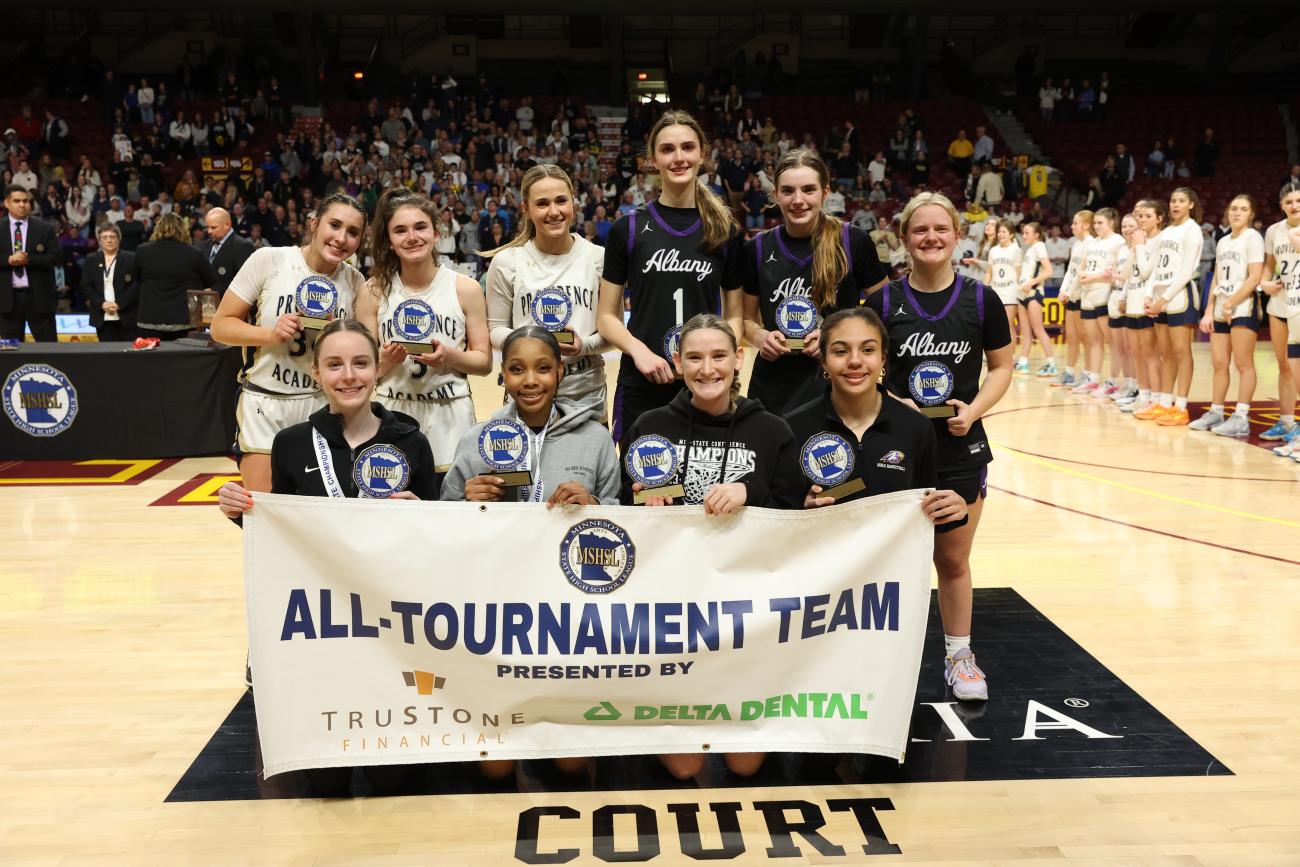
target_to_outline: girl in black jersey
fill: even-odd
[[[708,158],[708,139],[697,122],[687,112],[666,111],[652,127],[647,140],[647,152],[661,181],[659,198],[618,219],[607,236],[599,302],[598,329],[601,336],[623,351],[613,412],[614,438],[621,441],[638,416],[648,410],[668,404],[680,390],[671,362],[685,322],[699,313],[722,313],[740,333],[739,229],[727,206],[698,177]],[[630,318],[625,326],[623,316],[625,287],[630,300]]]
[[[823,390],[818,371],[820,327],[806,335],[802,349],[790,349],[778,321],[778,312],[788,299],[806,298],[815,306],[820,319],[838,310],[858,307],[863,290],[874,291],[887,279],[868,233],[823,212],[823,201],[830,192],[830,174],[819,154],[806,148],[789,151],[775,168],[775,200],[783,218],[783,226],[759,234],[745,244],[743,256],[744,322],[746,340],[758,350],[747,394],[773,412],[783,414],[819,396]]]
[[[866,302],[883,318],[891,347],[886,379],[889,390],[933,418],[939,449],[939,487],[958,491],[969,505],[969,520],[964,527],[936,536],[934,559],[939,578],[939,602],[945,633],[945,676],[958,700],[987,700],[987,685],[970,648],[972,597],[969,558],[986,491],[986,466],[992,458],[980,419],[1003,397],[1011,381],[1013,360],[1009,328],[1001,301],[991,289],[955,274],[951,262],[960,224],[955,207],[943,194],[925,192],[913,197],[901,214],[903,241],[912,266],[910,276],[887,284]],[[987,361],[988,374],[980,384],[981,362]]]
[[[787,465],[780,470],[776,495],[777,504],[785,508],[812,508],[898,491],[938,486],[937,442],[932,423],[900,401],[890,398],[880,380],[889,348],[888,334],[875,311],[862,307],[835,312],[822,325],[822,366],[830,386],[819,398],[784,416],[795,438]],[[800,463],[803,450],[829,434],[840,437],[853,451],[855,469],[851,477],[863,480],[862,490],[835,498],[823,495],[823,487],[808,482]],[[920,505],[940,534],[964,526],[968,508],[963,496],[951,490],[931,490]]]

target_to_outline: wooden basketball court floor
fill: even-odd
[[[224,458],[182,460],[145,471],[129,463],[103,470],[125,484],[0,484],[0,521],[8,529],[0,571],[0,655],[5,665],[0,713],[0,864],[109,864],[476,865],[644,860],[689,864],[690,841],[734,855],[734,863],[841,863],[1300,864],[1300,467],[1252,444],[1136,422],[1095,401],[1074,398],[1019,376],[987,425],[995,450],[990,493],[973,560],[978,607],[974,637],[1018,634],[996,657],[982,656],[992,686],[987,721],[975,713],[947,714],[930,639],[916,718],[933,749],[915,781],[846,760],[857,771],[828,774],[777,760],[751,785],[713,773],[685,785],[649,777],[621,789],[621,764],[599,763],[579,783],[553,787],[525,775],[500,787],[442,786],[443,794],[332,799],[222,795],[220,773],[176,798],[199,753],[220,748],[215,735],[242,697],[245,636],[239,532],[209,507],[150,506],[157,501],[203,499],[205,475],[232,472]],[[1122,701],[1097,692],[1100,682],[1146,703],[1160,723],[1147,738]],[[777,820],[820,817],[819,835],[781,835],[770,814]],[[1261,350],[1259,398],[1277,398],[1272,358]],[[1196,396],[1208,395],[1208,356],[1199,345]],[[999,610],[1013,603],[1029,615],[999,627]],[[500,399],[486,380],[476,390],[484,410]],[[698,839],[680,832],[692,810],[699,819]],[[720,835],[723,815],[735,815],[739,834]],[[1072,727],[1036,710],[1035,702],[1079,723]]]

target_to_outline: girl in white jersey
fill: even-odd
[[[1187,400],[1194,371],[1192,341],[1200,315],[1198,310],[1199,296],[1194,278],[1201,257],[1203,237],[1200,227],[1201,212],[1198,197],[1190,188],[1179,187],[1171,195],[1169,204],[1170,222],[1156,239],[1154,255],[1156,260],[1151,281],[1152,294],[1147,303],[1147,314],[1156,317],[1156,344],[1161,356],[1161,394],[1158,406],[1134,415],[1137,419],[1154,421],[1163,426],[1183,426],[1189,423]]]
[[[237,447],[243,485],[248,491],[271,491],[271,448],[276,432],[304,421],[325,402],[318,384],[312,375],[309,347],[316,331],[302,328],[301,315],[317,321],[348,316],[365,278],[346,260],[359,249],[367,217],[361,203],[344,193],[324,197],[308,222],[309,242],[305,247],[267,247],[255,251],[241,268],[221,300],[211,326],[212,337],[221,343],[246,347],[237,410]]]
[[[1072,387],[1081,383],[1081,377],[1077,364],[1082,348],[1082,330],[1081,309],[1082,287],[1078,280],[1078,275],[1086,253],[1086,248],[1091,238],[1093,211],[1084,209],[1077,212],[1072,221],[1071,228],[1075,242],[1072,247],[1066,271],[1058,291],[1058,298],[1065,306],[1064,327],[1067,350],[1067,361],[1057,380],[1051,384],[1055,387]]]
[[[1024,254],[1016,239],[1015,226],[1006,220],[996,220],[996,245],[988,251],[988,266],[985,278],[986,284],[997,294],[1003,305],[1007,316],[1013,347],[1017,342],[1016,330],[1019,308],[1020,275]],[[1023,321],[1018,324],[1022,331],[1028,331]]]
[[[1132,256],[1125,303],[1126,324],[1129,331],[1129,347],[1134,357],[1134,365],[1138,386],[1138,393],[1132,401],[1117,401],[1122,412],[1137,414],[1157,406],[1160,383],[1160,358],[1157,351],[1154,328],[1155,320],[1147,314],[1147,305],[1155,272],[1154,240],[1167,222],[1167,213],[1164,203],[1155,199],[1144,199],[1137,202],[1133,214],[1138,226],[1131,237]]]
[[[1138,226],[1133,214],[1125,214],[1120,223],[1120,235],[1124,243],[1118,250],[1114,272],[1114,286],[1107,303],[1107,326],[1109,330],[1112,352],[1109,384],[1100,393],[1113,401],[1129,401],[1136,396],[1138,389],[1125,312],[1126,297],[1131,282],[1133,258],[1132,237]]]
[[[600,283],[604,260],[604,249],[571,232],[575,219],[572,179],[559,166],[542,164],[528,169],[520,185],[524,206],[521,211],[519,232],[507,245],[481,255],[492,257],[486,276],[487,316],[492,345],[498,349],[515,329],[535,324],[553,332],[564,332],[567,341],[559,344],[565,366],[557,396],[583,407],[591,407],[600,421],[606,419],[606,374],[602,353],[608,346],[595,327]]]
[[[1297,385],[1288,360],[1288,342],[1300,340],[1300,335],[1290,331],[1285,288],[1300,271],[1300,248],[1289,240],[1288,232],[1300,227],[1300,184],[1288,183],[1280,191],[1280,205],[1285,218],[1270,226],[1265,233],[1264,279],[1259,286],[1266,296],[1269,331],[1278,369],[1279,421],[1259,435],[1262,441],[1284,441],[1279,448],[1288,452],[1300,435],[1300,429],[1295,420]]]
[[[487,375],[492,364],[483,293],[477,282],[451,268],[439,265],[436,251],[438,208],[426,197],[399,187],[390,189],[378,200],[371,235],[371,252],[375,262],[370,279],[356,301],[356,317],[381,340],[381,353],[376,401],[390,410],[402,412],[416,419],[432,447],[436,472],[441,477],[451,465],[460,436],[476,421],[467,375]],[[432,351],[418,352],[402,344],[432,345]]]
[[[1213,367],[1213,387],[1211,408],[1188,426],[1192,430],[1209,430],[1219,435],[1245,437],[1250,433],[1249,416],[1250,403],[1256,384],[1254,352],[1263,312],[1257,288],[1262,276],[1265,255],[1263,237],[1251,225],[1255,217],[1255,204],[1249,195],[1237,195],[1229,203],[1225,218],[1232,232],[1219,240],[1216,249],[1214,274],[1210,289],[1211,301],[1200,322],[1201,331],[1210,335]],[[1230,357],[1239,374],[1238,401],[1233,415],[1225,420],[1224,407],[1230,378],[1229,365]]]
[[[999,220],[991,217],[983,221],[974,255],[961,258],[959,263],[969,270],[964,273],[973,279],[979,279],[986,274],[988,267],[988,258],[990,250],[997,245],[997,231]]]
[[[1022,239],[1026,247],[1021,266],[1018,291],[1018,304],[1023,310],[1021,314],[1021,355],[1014,368],[1015,373],[1029,373],[1029,357],[1033,340],[1037,339],[1044,352],[1045,360],[1037,374],[1044,376],[1055,375],[1057,371],[1052,343],[1045,329],[1043,321],[1043,285],[1053,277],[1053,267],[1043,239],[1042,226],[1037,222],[1030,221],[1021,226]]]
[[[1113,208],[1103,208],[1096,212],[1093,221],[1094,236],[1087,244],[1077,281],[1081,289],[1081,318],[1085,368],[1082,381],[1072,389],[1072,393],[1083,395],[1096,395],[1103,389],[1100,378],[1106,345],[1109,341],[1109,328],[1107,320],[1110,296],[1115,284],[1118,253],[1125,246],[1123,237],[1115,232],[1118,224],[1118,215]]]

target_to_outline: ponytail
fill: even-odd
[[[843,221],[820,210],[820,217],[818,226],[812,237],[813,261],[812,279],[812,298],[819,308],[834,308],[836,300],[838,284],[848,276],[849,265],[846,251],[840,241]],[[796,168],[810,168],[817,174],[819,184],[823,190],[830,188],[830,174],[825,162],[815,150],[808,148],[799,148],[790,151],[779,161],[774,172],[774,184],[779,185],[781,177],[786,171]]]
[[[696,207],[700,214],[703,228],[702,246],[707,250],[716,250],[722,247],[738,228],[735,218],[730,209],[704,182],[697,172],[694,186]],[[646,156],[652,167],[657,136],[665,129],[671,126],[685,126],[696,136],[701,152],[701,161],[698,172],[709,170],[709,139],[696,119],[686,111],[668,110],[663,113],[652,127],[647,137]]]

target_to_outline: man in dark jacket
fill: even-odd
[[[4,203],[7,215],[0,223],[0,338],[23,340],[25,325],[29,327],[35,340],[43,342],[57,342],[57,331],[54,313],[57,300],[54,270],[62,261],[56,230],[51,224],[29,216],[33,205],[31,193],[20,185],[12,184],[4,188]]]
[[[201,248],[216,272],[216,280],[212,288],[220,294],[224,293],[236,274],[254,250],[252,243],[232,230],[232,223],[230,215],[225,209],[217,207],[209,210],[204,218],[209,238]]]

